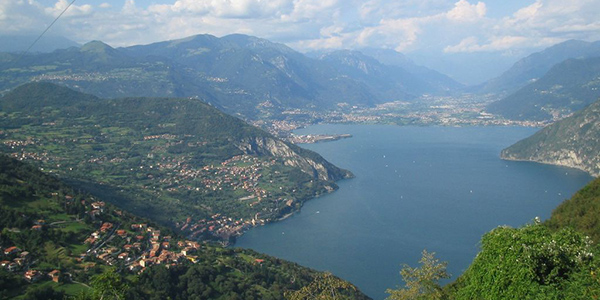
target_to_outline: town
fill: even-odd
[[[26,230],[35,231],[62,230],[70,226],[77,228],[83,224],[90,225],[96,229],[80,244],[87,249],[74,258],[80,268],[74,268],[72,272],[80,272],[94,267],[98,264],[113,266],[130,273],[140,274],[153,265],[163,265],[167,267],[186,262],[197,263],[198,257],[194,254],[202,248],[202,244],[197,241],[175,238],[170,234],[165,234],[146,223],[133,223],[131,216],[127,215],[102,201],[97,201],[92,198],[78,201],[67,194],[62,201],[65,206],[78,206],[85,209],[84,216],[78,215],[67,221],[61,221],[49,222],[43,219],[35,220],[29,229],[11,229],[21,231]],[[38,257],[32,254],[34,249],[21,249],[12,245],[1,245],[0,250],[0,266],[11,273],[21,274],[26,281],[31,283],[46,279],[56,282],[73,282],[76,274],[68,273],[55,269],[43,271],[44,267],[39,268]],[[50,197],[56,199],[59,193],[53,193]],[[117,220],[125,223],[114,223],[106,220]]]

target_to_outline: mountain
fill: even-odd
[[[508,70],[498,77],[489,81],[478,88],[479,92],[485,93],[510,94],[531,83],[536,81],[557,64],[569,59],[576,58],[583,58],[600,56],[600,41],[594,42],[588,42],[576,40],[569,40],[550,47],[540,52],[534,53],[518,61]]]
[[[429,85],[429,91],[438,93],[455,91],[465,87],[465,86],[446,75],[434,70],[418,65],[413,61],[401,53],[391,49],[366,48],[359,50],[363,53],[376,59],[384,65],[400,67],[419,79]]]
[[[40,53],[45,53],[52,52],[58,49],[66,49],[72,47],[79,47],[80,45],[73,41],[61,36],[44,35],[37,41],[29,51],[33,53],[39,52]],[[33,35],[0,35],[0,52],[21,53],[28,49],[38,37]]]
[[[93,194],[102,196],[117,205],[192,235],[214,236],[226,241],[252,226],[275,220],[299,209],[305,201],[317,195],[335,190],[335,181],[352,176],[350,172],[337,168],[315,153],[282,141],[261,130],[232,117],[197,99],[141,98],[102,99],[49,83],[30,83],[17,88],[0,99],[2,140],[1,151],[19,159],[33,162],[42,168]]]
[[[584,170],[594,176],[600,176],[600,101],[597,101],[583,110],[576,113],[572,116],[561,121],[555,123],[541,130],[532,136],[518,142],[502,151],[501,156],[503,159],[514,160],[524,160],[572,167]]]
[[[106,98],[142,96],[149,97],[192,97],[201,99],[222,110],[249,119],[272,118],[282,118],[282,112],[290,109],[327,110],[337,107],[340,102],[360,106],[367,106],[399,99],[409,100],[423,93],[445,93],[455,87],[451,84],[445,85],[439,79],[433,84],[399,67],[384,66],[385,72],[372,75],[350,72],[340,76],[339,71],[348,68],[338,59],[321,60],[307,57],[284,45],[245,35],[236,34],[218,38],[211,35],[198,35],[182,39],[115,49],[98,41],[88,43],[79,48],[71,48],[48,53],[26,55],[17,61],[17,54],[3,53],[0,57],[0,90],[7,91],[21,84],[32,81],[47,81],[64,85],[80,91]],[[378,62],[361,57],[364,61],[384,67]],[[382,85],[380,80],[384,74],[389,76]]]
[[[553,120],[560,119],[585,107],[600,97],[600,57],[583,59],[570,59],[556,65],[542,77],[538,80],[522,88],[508,97],[490,104],[487,108],[490,113],[498,114],[510,119],[523,120]]]
[[[351,78],[359,82],[366,88],[370,88],[371,92],[377,96],[369,105],[377,103],[377,98],[394,100],[415,98],[413,95],[420,94],[427,89],[426,84],[402,69],[387,66],[382,64],[374,58],[365,55],[357,51],[341,50],[322,55],[319,60],[328,64],[334,67],[339,78]]]
[[[319,60],[328,63],[334,67],[337,73],[348,78],[352,78],[362,83],[369,88],[381,99],[399,100],[400,99],[410,99],[416,95],[420,95],[429,93],[438,94],[442,94],[456,90],[462,86],[450,79],[434,71],[408,63],[401,65],[396,58],[402,55],[398,53],[396,57],[392,58],[391,54],[387,56],[383,56],[382,52],[373,52],[379,53],[378,57],[367,55],[360,51],[340,50],[322,55]],[[386,58],[388,63],[380,62],[382,58]]]
[[[343,285],[337,292],[353,299],[369,299],[354,286],[330,275],[314,271],[296,264],[245,249],[228,249],[209,243],[200,243],[189,240],[151,221],[116,208],[102,199],[81,192],[56,178],[41,171],[36,167],[0,154],[0,226],[3,230],[0,242],[2,249],[0,256],[3,266],[0,270],[0,299],[100,299],[99,295],[110,290],[112,295],[120,294],[121,299],[219,299],[227,298],[252,299],[282,299],[289,293],[299,293],[325,281]]]

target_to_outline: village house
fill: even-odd
[[[25,272],[24,277],[28,282],[32,283],[38,281],[43,275],[42,273],[36,270],[29,270]]]
[[[21,250],[15,246],[11,246],[13,247],[6,248],[4,251],[4,255],[12,255],[17,253]]]
[[[147,228],[147,224],[132,224],[131,227],[132,230],[145,230]]]
[[[22,267],[23,266],[25,265],[25,259],[20,257],[13,259],[13,262]]]
[[[50,278],[53,281],[57,283],[60,281],[60,277],[61,273],[59,270],[53,270],[47,274]]]
[[[104,212],[105,202],[101,201],[99,201],[91,203],[92,208],[98,210],[100,210],[100,212]]]
[[[103,223],[100,229],[100,231],[104,233],[105,232],[110,231],[114,226],[113,224],[109,222],[104,222],[106,223]]]
[[[135,262],[128,267],[131,272],[136,272],[140,271],[140,270],[142,267],[139,262]]]
[[[7,268],[8,271],[13,272],[17,271],[19,267],[17,263],[12,262],[10,263],[9,264]]]

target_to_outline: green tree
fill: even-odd
[[[286,299],[291,300],[327,300],[350,299],[354,299],[353,297],[347,294],[347,292],[355,292],[356,288],[351,284],[336,277],[329,273],[325,273],[315,278],[309,285],[303,287],[299,290],[295,291],[287,292],[285,294]]]
[[[417,300],[442,299],[444,295],[442,288],[439,282],[442,279],[450,278],[451,275],[446,272],[447,262],[441,262],[433,256],[436,254],[423,249],[422,256],[419,262],[422,266],[413,268],[405,264],[400,273],[405,283],[405,288],[389,289],[385,292],[391,295],[386,299],[393,300]]]
[[[569,228],[564,228],[556,232],[552,232],[537,220],[533,224],[527,225],[522,228],[499,227],[486,234],[482,239],[482,249],[466,272],[457,281],[454,295],[455,299],[597,299],[600,295],[600,283],[595,276],[598,270],[599,262],[596,254],[597,250],[589,238]]]
[[[93,298],[103,300],[113,299],[117,300],[126,299],[125,295],[128,289],[127,284],[123,280],[120,275],[116,273],[114,269],[112,269],[101,274],[94,276],[91,282],[91,286],[93,287],[94,291]]]

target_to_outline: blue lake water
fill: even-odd
[[[546,220],[556,206],[590,181],[592,177],[578,170],[526,162],[501,161],[499,154],[502,149],[534,133],[538,129],[519,127],[408,127],[369,125],[319,125],[300,130],[299,134],[322,133],[336,134],[349,133],[354,137],[333,142],[305,145],[301,146],[315,151],[337,166],[351,170],[357,177],[339,182],[339,190],[306,203],[300,212],[281,222],[253,229],[238,239],[236,246],[253,249],[319,270],[328,271],[355,284],[365,293],[375,299],[385,299],[385,289],[403,285],[399,273],[402,263],[417,267],[423,248],[436,253],[438,258],[448,262],[448,268],[455,278],[465,270],[477,253],[480,239],[484,233],[500,225],[519,226],[532,221],[536,216]]]

